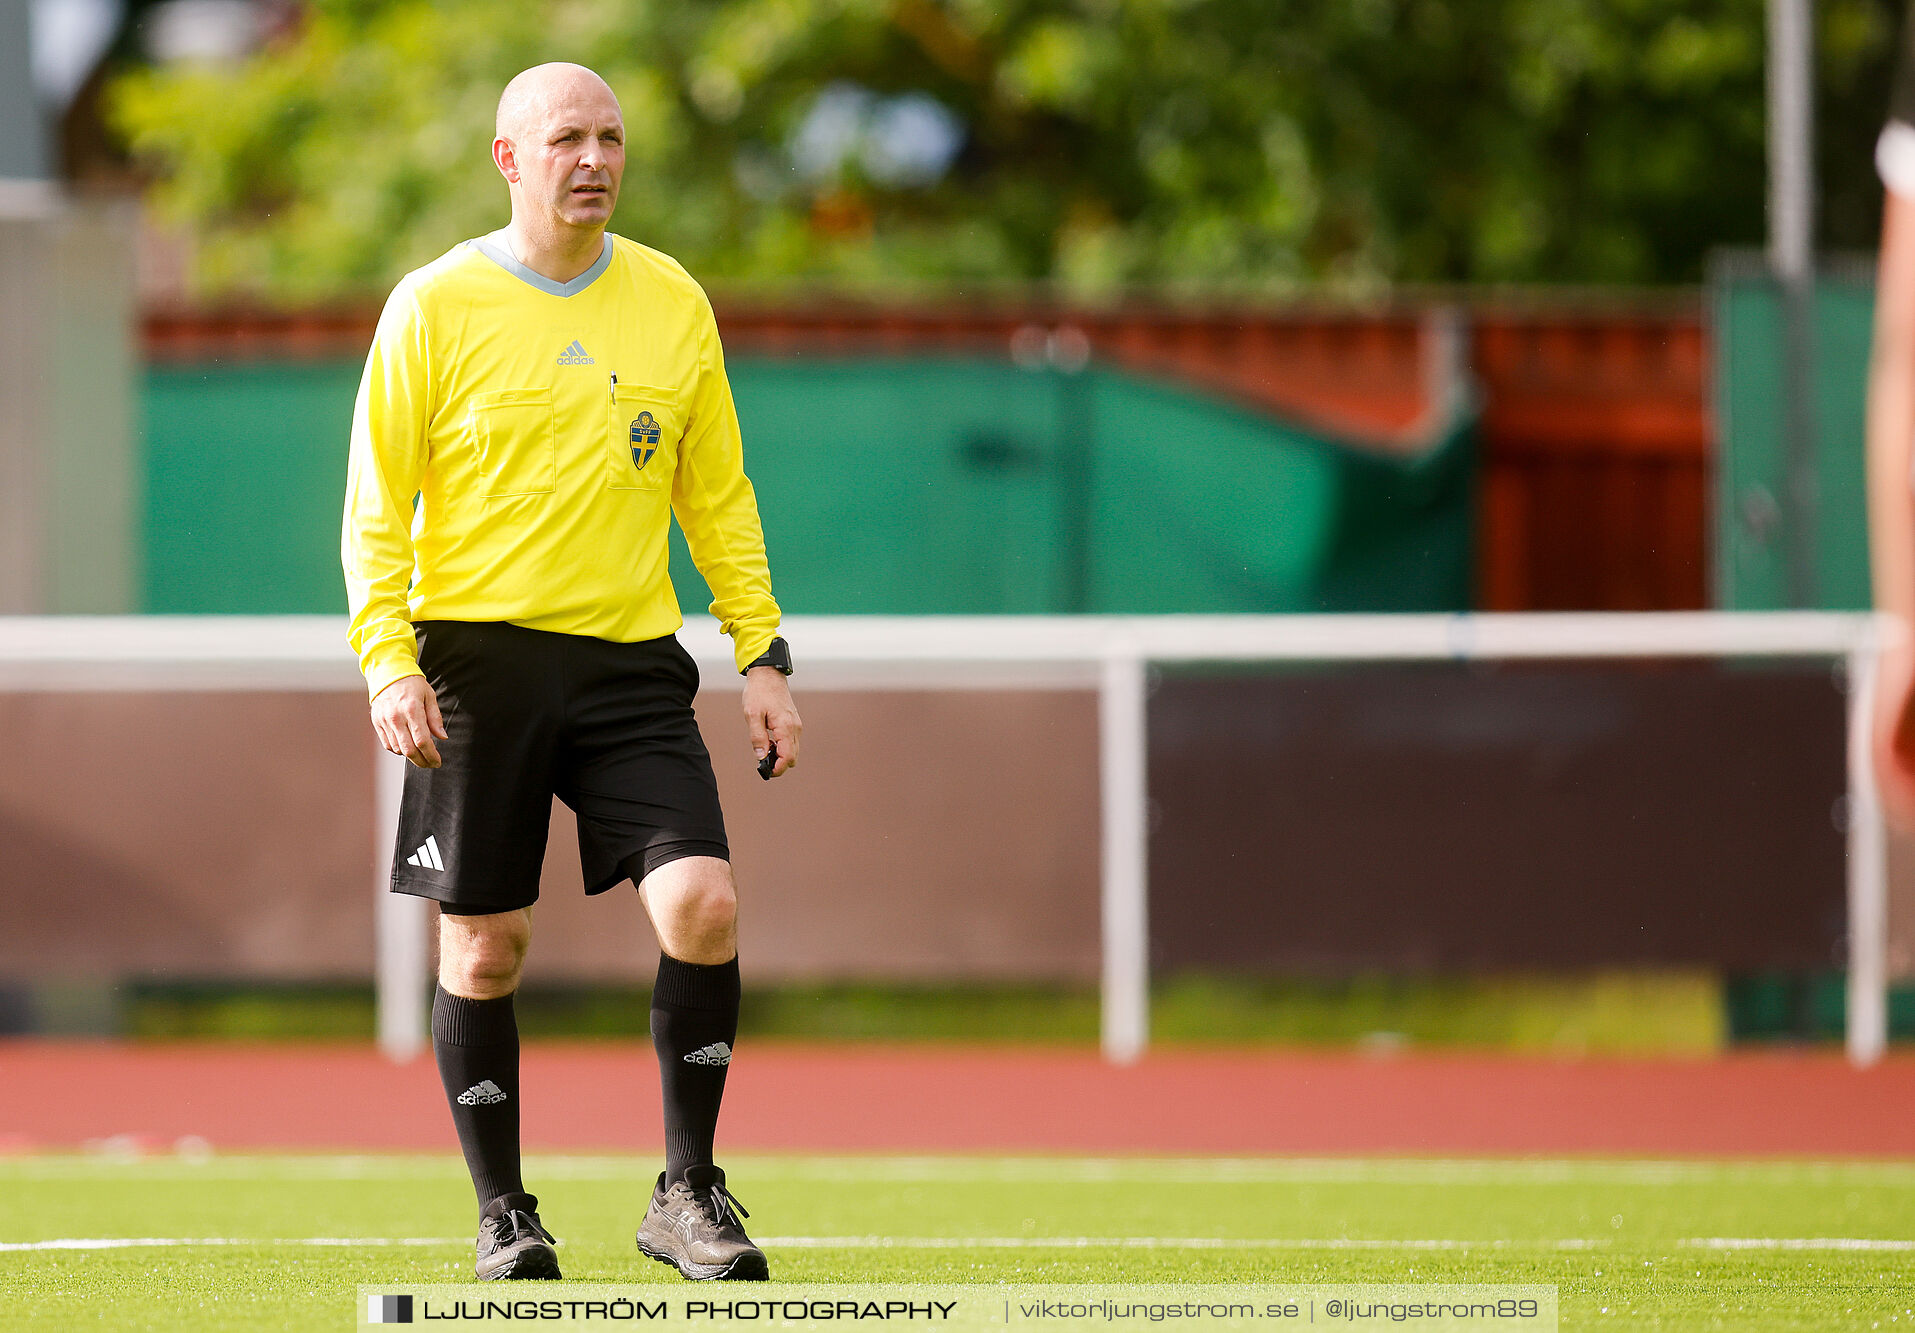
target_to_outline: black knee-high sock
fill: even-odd
[[[712,1164],[716,1124],[738,1024],[740,984],[737,958],[718,965],[690,964],[662,954],[652,997],[650,1025],[660,1066],[666,1143],[666,1183],[681,1178],[688,1166]]]
[[[431,1016],[435,1056],[481,1210],[492,1200],[506,1193],[523,1193],[520,1158],[519,1047],[512,995],[484,1000],[456,996],[438,987]]]

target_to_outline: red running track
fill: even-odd
[[[1079,1049],[764,1045],[747,1047],[730,1076],[720,1149],[874,1152],[1026,1152],[1196,1154],[1600,1154],[1915,1157],[1915,1056],[1899,1055],[1868,1071],[1854,1071],[1834,1052],[1753,1053],[1708,1060],[1549,1060],[1490,1055],[1413,1053],[1383,1058],[1341,1053],[1168,1051],[1118,1069]],[[68,1147],[121,1134],[158,1149],[190,1134],[223,1149],[293,1148],[451,1151],[455,1143],[431,1057],[394,1067],[366,1045],[129,1044],[0,1040],[0,1147],[18,1151]],[[524,1136],[531,1149],[652,1151],[660,1138],[655,1066],[647,1044],[530,1044],[523,1055]]]

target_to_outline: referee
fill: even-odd
[[[639,1250],[695,1279],[766,1279],[769,1271],[713,1158],[714,1133],[740,1008],[735,889],[713,770],[693,717],[698,669],[673,634],[682,623],[668,575],[667,531],[676,515],[736,653],[752,747],[767,777],[796,766],[801,725],[785,679],[791,670],[712,312],[703,291],[672,258],[608,232],[626,159],[620,105],[600,77],[577,64],[545,64],[515,76],[500,99],[492,155],[510,191],[511,224],[460,246],[400,281],[384,308],[356,402],[342,540],[353,644],[367,681],[373,724],[386,748],[409,759],[391,889],[440,902],[440,976],[431,1019],[436,1060],[479,1203],[478,1278],[559,1278],[556,1248],[520,1175],[519,1048],[513,1003],[527,952],[553,796],[575,811],[586,893],[634,881],[662,949],[649,1015],[663,1092],[666,1163],[636,1237]]]

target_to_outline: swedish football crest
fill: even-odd
[[[649,411],[644,411],[630,423],[629,438],[633,462],[636,469],[643,470],[650,458],[656,451],[660,438],[660,426]]]

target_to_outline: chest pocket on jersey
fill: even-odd
[[[677,465],[679,443],[685,421],[675,391],[648,386],[620,384],[611,393],[609,428],[608,488],[616,490],[668,490]]]
[[[553,398],[550,389],[518,389],[476,393],[471,402],[468,418],[482,478],[482,494],[486,499],[547,494],[556,490],[556,453]]]

